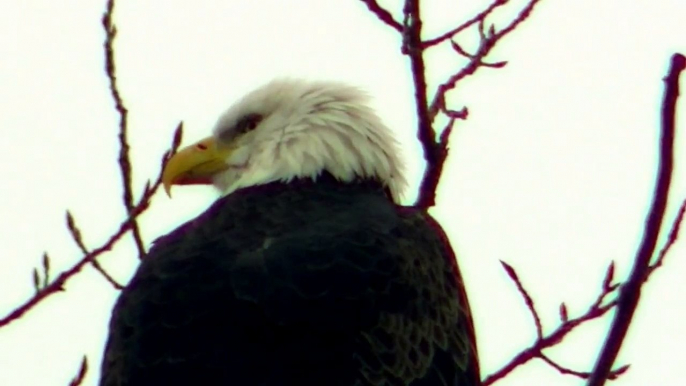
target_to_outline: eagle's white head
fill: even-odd
[[[181,150],[168,163],[163,174],[163,181],[168,194],[172,184],[211,183],[225,195],[241,188],[278,181],[286,182],[298,178],[316,178],[325,170],[343,183],[360,178],[376,179],[389,189],[394,201],[398,202],[406,185],[398,144],[389,130],[367,104],[368,97],[356,88],[333,82],[315,82],[296,80],[275,80],[251,92],[228,109],[219,119],[213,130],[213,135]]]

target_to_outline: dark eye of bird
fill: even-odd
[[[245,116],[238,121],[236,125],[234,130],[236,133],[243,134],[253,130],[256,128],[262,119],[262,115],[255,113],[245,115]]]

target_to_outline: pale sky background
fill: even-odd
[[[483,377],[492,373],[534,340],[535,332],[529,313],[498,261],[503,260],[514,266],[537,303],[546,332],[559,325],[558,306],[564,300],[573,318],[595,298],[608,262],[616,260],[618,277],[625,277],[639,241],[654,181],[660,104],[668,59],[676,50],[686,54],[686,4],[681,0],[624,1],[620,0],[544,0],[527,23],[501,43],[491,58],[510,62],[503,70],[482,70],[450,95],[454,107],[469,106],[470,118],[456,127],[434,214],[441,221],[456,248],[475,317]],[[146,178],[153,178],[176,123],[184,120],[187,144],[207,135],[219,113],[252,88],[279,76],[342,80],[365,88],[374,98],[374,107],[402,141],[413,185],[407,201],[414,199],[421,167],[408,62],[399,52],[400,36],[374,18],[358,0],[224,1],[120,0],[117,4],[117,60],[122,93],[130,110],[130,128],[136,192],[140,192]],[[116,118],[103,69],[101,16],[105,1],[65,0],[0,0],[0,176],[0,318],[34,294],[30,272],[46,249],[52,257],[53,272],[67,268],[81,257],[64,227],[64,209],[71,209],[89,247],[98,246],[117,228],[124,215],[118,169]],[[67,285],[65,293],[52,296],[18,321],[0,329],[0,385],[68,385],[85,353],[91,366],[85,385],[95,385],[111,308],[118,294],[89,266]],[[648,285],[618,364],[632,363],[630,370],[614,386],[682,385],[686,321],[686,242],[681,241]],[[177,189],[173,201],[159,194],[141,222],[146,243],[202,212],[216,197],[209,187]],[[590,371],[611,317],[583,327],[547,354],[566,366],[583,371]],[[425,37],[433,37],[473,15],[490,1],[433,0],[424,2]],[[497,385],[583,385],[578,378],[561,375],[536,359]],[[681,99],[674,187],[667,216],[670,223],[679,201],[686,196],[686,100]],[[128,281],[139,261],[129,238],[100,260],[120,282]],[[428,58],[430,87],[464,63],[446,47],[432,50]],[[401,0],[382,1],[400,20]],[[511,16],[512,8],[493,19],[500,28]],[[467,32],[460,41],[473,49],[476,35]]]

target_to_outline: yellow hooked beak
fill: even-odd
[[[170,158],[163,171],[162,182],[165,190],[170,198],[171,185],[206,184],[212,184],[212,177],[218,173],[228,169],[226,161],[232,150],[230,147],[224,147],[218,148],[216,141],[213,137],[208,137],[192,145],[186,147],[178,151],[175,155]]]

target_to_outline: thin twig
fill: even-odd
[[[486,377],[482,382],[482,386],[489,386],[506,376],[518,367],[533,359],[540,357],[543,350],[558,344],[571,332],[581,325],[603,316],[617,304],[615,299],[604,304],[607,297],[614,293],[617,286],[605,286],[604,282],[601,287],[601,291],[594,302],[588,307],[584,313],[577,317],[563,321],[557,328],[547,335],[536,339],[532,345],[525,349],[515,356],[506,364],[498,370]],[[528,308],[532,306],[527,304]]]
[[[41,289],[31,298],[24,303],[13,310],[4,317],[0,319],[0,328],[10,324],[12,322],[17,320],[43,300],[50,296],[63,290],[64,285],[67,281],[80,272],[85,265],[91,263],[95,258],[111,249],[124,234],[130,230],[134,218],[149,208],[151,198],[159,188],[162,182],[162,171],[170,158],[178,149],[181,142],[183,127],[180,123],[175,130],[172,146],[170,150],[166,152],[162,158],[160,171],[154,184],[151,186],[147,184],[141,197],[134,209],[130,217],[121,223],[117,231],[106,241],[99,247],[92,250],[80,260],[70,268],[61,273],[49,284]]]
[[[614,282],[615,263],[611,261],[601,284],[601,292],[592,305],[588,308],[584,314],[573,319],[569,319],[566,307],[563,302],[560,306],[561,325],[552,333],[546,337],[538,338],[533,345],[523,350],[500,369],[485,378],[483,386],[490,385],[503,378],[516,368],[537,357],[543,358],[542,350],[560,343],[565,336],[579,326],[604,315],[618,304],[617,298],[605,304],[605,300],[619,288],[620,284]],[[681,207],[672,225],[667,244],[660,253],[661,258],[666,256],[678,235],[678,231],[686,210],[686,201]],[[516,274],[512,276],[508,270],[509,277],[514,280],[528,307],[533,315],[537,313],[533,306],[533,302],[529,302],[530,296]],[[609,372],[606,378],[612,380],[617,378],[628,370],[629,365],[624,365]],[[590,373],[577,373],[560,371],[564,374],[582,375],[586,378],[590,377]],[[647,282],[657,267],[651,265],[653,269],[649,270],[645,280]],[[552,366],[559,371],[561,367]]]
[[[534,9],[542,0],[530,0],[525,7],[521,10],[516,18],[506,27],[496,34],[499,38],[503,37],[513,31],[523,22],[531,15]]]
[[[486,9],[471,19],[454,29],[432,40],[422,42],[422,23],[419,0],[406,0],[403,9],[404,20],[401,26],[388,11],[379,5],[376,0],[360,0],[365,3],[370,11],[386,24],[403,33],[402,53],[409,56],[414,87],[416,108],[418,123],[417,136],[422,147],[424,158],[427,164],[420,185],[418,198],[415,205],[424,208],[435,206],[436,191],[448,151],[447,146],[448,136],[443,134],[438,142],[433,122],[439,112],[443,112],[451,119],[447,127],[452,128],[455,119],[466,117],[466,109],[462,112],[449,109],[445,104],[445,94],[456,86],[457,81],[474,72],[481,66],[501,68],[506,62],[486,63],[482,60],[500,38],[516,28],[531,12],[532,8],[541,0],[532,0],[509,26],[494,39],[491,37],[496,34],[491,27],[489,39],[482,39],[482,46],[477,54],[471,55],[472,59],[467,67],[440,85],[435,98],[429,106],[427,92],[426,69],[424,58],[424,50],[448,39],[468,27],[479,21],[483,37],[483,20],[496,8],[507,3],[509,0],[496,0]],[[460,50],[460,46],[454,43],[454,48]]]
[[[457,34],[476,23],[483,21],[485,18],[497,8],[508,3],[509,0],[495,0],[490,6],[472,18],[466,21],[462,24],[454,28],[435,38],[424,41],[422,45],[425,49],[430,47],[435,46],[445,41],[450,39]]]
[[[70,386],[77,386],[81,385],[84,379],[88,369],[88,363],[87,358],[85,355],[82,360],[77,374],[72,380],[69,385]]]
[[[660,251],[656,260],[650,267],[650,273],[659,268],[663,265],[663,262],[668,252],[678,239],[680,228],[686,213],[686,199],[682,203],[674,220],[666,243]]]
[[[515,29],[530,16],[534,9],[542,0],[530,0],[527,4],[510,24],[502,30],[496,33],[493,27],[489,28],[489,34],[484,33],[484,18],[478,20],[479,24],[479,31],[482,38],[477,52],[473,56],[472,60],[462,69],[454,74],[439,86],[429,107],[432,122],[445,104],[446,93],[455,88],[458,82],[466,77],[474,74],[478,69],[482,67],[483,60],[496,45],[499,41]]]
[[[41,289],[36,295],[1,319],[0,320],[0,328],[16,320],[41,301],[49,296],[54,294],[62,290],[65,283],[72,277],[82,270],[84,265],[91,263],[95,257],[109,250],[131,227],[131,219],[129,218],[122,223],[117,231],[100,247],[95,249],[86,255],[73,266],[60,274],[46,287]],[[133,214],[136,215],[147,209],[149,202],[145,201]]]
[[[562,374],[567,375],[572,375],[582,379],[588,379],[591,373],[578,371],[565,367],[559,364],[544,354],[540,354],[539,357],[542,360],[547,364]],[[628,370],[629,366],[625,365],[611,372],[608,378],[614,380],[618,378],[622,375]]]
[[[477,60],[479,65],[485,67],[496,68],[500,68],[504,67],[507,63],[507,61],[502,61],[491,63],[485,62],[476,57],[476,54],[470,54],[465,51],[455,40],[451,40],[451,46],[455,52],[468,59],[473,60]]]
[[[434,178],[435,173],[434,166],[439,163],[440,155],[440,150],[436,142],[436,134],[429,116],[426,76],[426,71],[423,54],[423,49],[421,44],[422,22],[418,0],[406,0],[404,10],[403,53],[409,56],[415,92],[415,100],[418,123],[417,136],[422,146],[423,152],[427,165],[422,181],[416,205],[426,208],[435,205],[435,189],[438,184],[437,180],[433,189],[426,187],[426,181]]]
[[[640,298],[642,286],[649,271],[650,261],[655,251],[666,208],[673,168],[676,105],[679,94],[679,76],[686,67],[686,57],[676,53],[672,58],[668,76],[664,79],[666,84],[661,116],[661,127],[660,156],[658,170],[658,176],[650,212],[645,227],[643,239],[634,262],[634,266],[627,282],[623,285],[613,323],[587,386],[603,386],[624,340]]]
[[[374,14],[383,22],[394,29],[399,32],[403,32],[403,26],[398,22],[394,19],[390,12],[385,9],[378,4],[376,0],[360,0],[366,4],[367,8]]]
[[[583,379],[587,379],[590,373],[579,372],[563,366],[554,361],[550,358],[544,354],[540,354],[539,357],[542,360],[547,364],[555,369],[562,374],[573,375]]]
[[[134,207],[133,202],[134,202],[132,190],[132,166],[130,160],[128,138],[128,111],[121,96],[117,82],[117,75],[116,71],[114,43],[117,32],[116,27],[113,21],[114,0],[108,0],[105,13],[102,19],[102,24],[105,31],[106,37],[104,45],[105,63],[106,74],[109,81],[109,87],[111,95],[115,103],[115,107],[119,115],[119,136],[120,150],[118,159],[121,173],[123,188],[123,202],[127,213],[130,217]],[[144,256],[146,252],[139,227],[136,218],[132,217],[132,223],[131,228],[133,236],[140,258]]]
[[[42,259],[43,277],[43,282],[41,287],[44,287],[48,285],[50,274],[50,260],[49,256],[47,252],[44,252]]]
[[[78,247],[84,255],[88,255],[89,252],[82,238],[80,230],[77,226],[73,217],[68,210],[66,214],[66,219],[67,227],[73,239]],[[116,289],[119,290],[123,289],[123,286],[114,279],[100,264],[96,258],[94,258],[91,263],[96,270]]]
[[[508,264],[501,260],[501,263],[505,270],[508,275],[515,284],[518,290],[524,299],[525,303],[531,314],[536,328],[537,339],[543,339],[543,329],[541,320],[539,315],[537,311],[533,300],[527,291],[523,286],[514,268]]]

